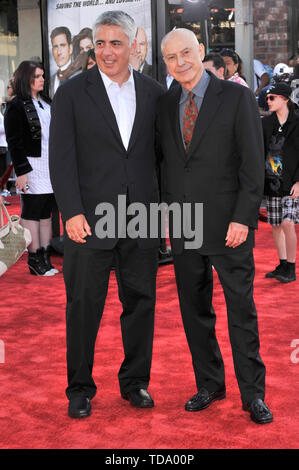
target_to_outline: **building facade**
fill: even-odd
[[[298,54],[298,23],[299,0],[152,0],[152,15],[153,19],[152,36],[152,60],[154,77],[160,79],[163,73],[163,63],[159,45],[161,39],[165,33],[175,27],[186,27],[194,31],[200,41],[204,42],[207,51],[219,51],[225,47],[235,49],[241,56],[249,74],[252,59],[255,58],[266,64],[273,66],[278,62],[287,62],[290,57]],[[47,0],[1,0],[0,5],[0,97],[5,97],[7,84],[20,62],[32,58],[41,58],[44,62],[47,70],[49,62],[49,50],[47,24]],[[64,0],[57,0],[57,4],[72,4],[85,2],[71,2]]]
[[[298,54],[298,1],[282,0],[253,0],[253,7],[254,37],[254,57],[262,62],[273,66],[279,62],[288,63],[288,59],[292,56]]]

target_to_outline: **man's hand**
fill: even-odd
[[[226,239],[226,246],[230,247],[235,248],[245,242],[247,238],[248,234],[248,226],[234,222],[231,222],[228,229]]]
[[[296,182],[292,187],[290,193],[290,197],[293,199],[297,197],[299,197],[299,182]]]
[[[129,59],[130,64],[134,70],[139,71],[142,63],[142,58],[140,53],[135,53],[137,52],[130,54],[130,61]]]
[[[86,240],[84,240],[87,235],[91,236],[91,230],[84,215],[82,213],[71,218],[66,221],[66,230],[68,235],[70,239],[78,243],[86,243]]]

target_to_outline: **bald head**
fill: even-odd
[[[168,41],[176,41],[177,38],[185,39],[186,41],[190,40],[188,41],[195,43],[193,44],[199,46],[198,40],[196,36],[192,31],[185,28],[179,28],[174,30],[173,30],[166,34],[163,38],[161,42],[161,49],[163,56],[164,54],[164,49]]]
[[[170,75],[171,75],[185,88],[189,90],[193,89],[199,81],[203,73],[204,69],[202,62],[205,54],[204,44],[198,42],[196,35],[192,31],[183,28],[179,28],[168,33],[163,39],[161,43],[161,46],[163,57]]]
[[[145,31],[142,27],[139,26],[137,29],[136,38],[139,34],[140,39],[145,40],[143,41],[147,41],[147,39]]]

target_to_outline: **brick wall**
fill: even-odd
[[[254,43],[254,58],[259,60],[264,63],[273,66],[279,62],[287,62],[289,54],[288,49],[288,0],[253,0]]]

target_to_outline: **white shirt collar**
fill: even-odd
[[[106,74],[101,71],[99,67],[98,68],[98,69],[100,73],[104,84],[106,89],[108,89],[111,85],[115,85],[119,86],[118,83],[110,79]],[[125,85],[129,84],[134,87],[135,85],[133,73],[133,69],[131,65],[129,63],[129,68],[130,74],[129,79],[124,83],[123,83],[122,87]]]
[[[70,64],[71,66],[71,58],[64,66],[60,67],[57,68],[57,72],[59,70],[63,71],[67,69],[69,66]]]

